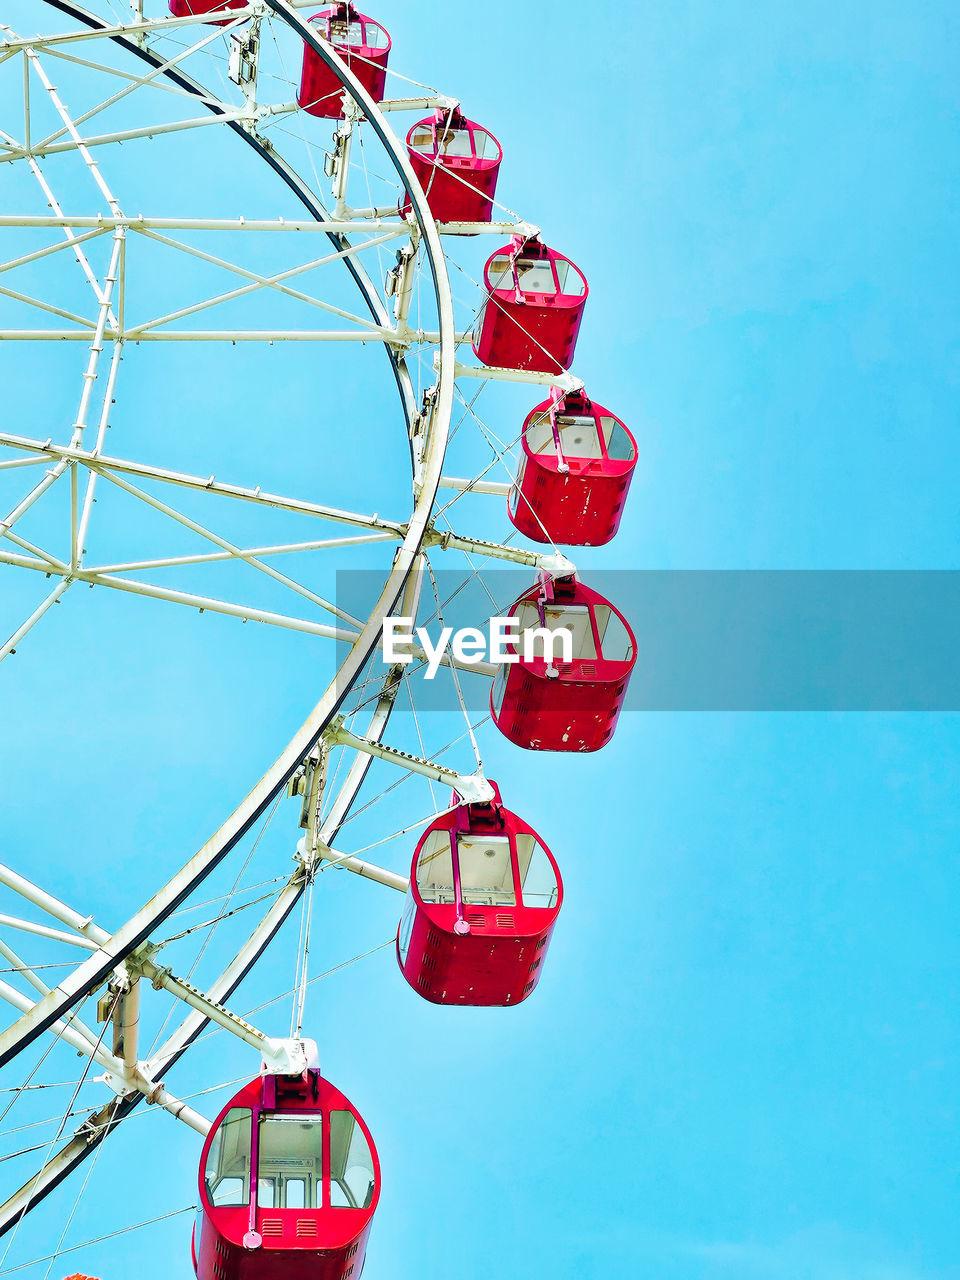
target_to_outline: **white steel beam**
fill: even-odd
[[[521,221],[515,222],[498,221],[494,222],[442,222],[437,224],[441,235],[457,236],[495,235],[512,237],[520,236],[526,239],[539,234],[540,228],[533,224]]]
[[[48,574],[52,571],[49,563],[45,560],[33,557],[24,556],[0,550],[0,564],[6,564],[40,571]],[[62,571],[66,572],[66,565]]]
[[[72,579],[63,578],[33,612],[29,616],[10,636],[0,648],[0,662],[8,656],[16,652],[16,647],[20,642],[40,620],[52,606],[56,604],[71,584]],[[51,572],[49,565],[44,565],[44,572]]]
[[[135,967],[158,990],[162,988],[203,1015],[205,1019],[232,1033],[258,1051],[270,1069],[283,1074],[298,1074],[306,1068],[307,1061],[300,1041],[283,1040],[270,1037],[183,979],[176,977],[169,969],[158,966],[150,959],[138,956],[127,961],[127,968]]]
[[[57,316],[88,328],[88,337],[95,327],[95,322],[87,318],[45,302],[32,296],[4,287],[0,286],[0,294],[27,305]]]
[[[358,632],[281,614],[251,606],[239,605],[190,593],[169,589],[130,579],[80,569],[75,580],[128,592],[197,609],[239,618],[243,621],[252,621],[352,644],[358,639]]]
[[[74,146],[80,153],[96,186],[107,201],[112,215],[118,216],[122,215],[122,210],[99,170],[99,167],[89,154],[84,141],[80,136],[70,115],[34,50],[26,49],[26,56],[32,69],[40,80],[53,106],[71,137]],[[30,157],[34,162],[36,157]]]
[[[141,138],[149,138],[246,119],[251,116],[248,108],[235,108],[187,120],[157,124],[74,139],[45,146],[37,145],[0,155],[0,162],[12,162],[31,156],[36,158],[115,143],[121,143]]]
[[[496,482],[477,479],[467,479],[450,476],[442,476],[439,482],[439,486],[464,492],[471,492],[505,497],[509,495],[514,486],[507,482]]]
[[[32,935],[41,937],[75,947],[92,951],[97,950],[97,943],[81,935],[69,933],[19,918],[0,913],[0,927],[11,928]]]
[[[440,531],[433,529],[428,536],[428,545],[437,546],[442,550],[458,550],[546,570],[553,576],[567,575],[575,571],[574,565],[562,554],[555,552],[537,552],[467,536],[462,536],[450,531]]]
[[[53,46],[43,50],[45,57],[52,57],[102,73],[131,83],[134,88],[146,85],[183,100],[200,101],[206,104],[221,105],[221,99],[211,94],[193,92],[174,83],[167,83],[151,73],[140,76],[119,67],[93,61],[65,51],[63,47]],[[199,43],[183,50],[163,65],[165,71],[203,46]],[[76,121],[78,125],[85,122],[89,114],[78,116]],[[105,104],[100,104],[93,112],[104,109]]]
[[[88,1056],[110,1071],[122,1071],[122,1064],[115,1056],[101,1045],[97,1046],[95,1040],[92,1044],[87,1037],[70,1025],[70,1021],[58,1019],[51,1024],[49,1030],[83,1055]],[[0,998],[14,1007],[22,1014],[31,1012],[36,1006],[37,1002],[0,979]]]
[[[388,112],[414,110],[418,111],[444,109],[456,109],[459,105],[459,101],[441,94],[427,96],[386,99],[382,99],[378,104],[381,112]]]
[[[118,37],[135,38],[140,35],[163,29],[172,30],[182,27],[207,24],[210,20],[207,14],[177,18],[168,16],[158,19],[121,23],[94,28],[86,27],[69,32],[23,38],[17,37],[0,40],[0,56],[23,50],[42,50],[49,46],[84,42],[96,39]],[[247,9],[232,11],[229,25],[219,29],[222,35],[244,23],[250,15]]]
[[[358,234],[376,231],[398,235],[410,234],[410,224],[404,221],[379,221],[371,219],[359,219],[355,221],[331,219],[315,220],[258,219],[145,217],[141,215],[117,216],[97,215],[93,216],[69,215],[60,216],[0,215],[0,228],[92,228],[92,236],[122,225],[134,231],[236,231]],[[47,248],[21,261],[53,251]]]
[[[454,788],[466,803],[490,802],[495,794],[493,788],[480,772],[470,775],[463,775],[446,767],[355,734],[346,728],[339,716],[323,735],[328,743],[352,748]]]
[[[336,261],[341,261],[369,248],[379,247],[397,237],[393,232],[377,236],[268,277],[241,267],[224,259],[206,253],[194,247],[153,232],[143,232],[148,238],[222,268],[251,282],[247,285],[139,325],[131,325],[125,335],[132,340],[137,340],[148,330],[195,313],[220,303],[244,296],[258,289],[268,287],[318,308],[327,313],[353,322],[370,334],[395,333],[343,309],[324,302],[310,295],[285,286],[283,281]]]
[[[321,860],[329,866],[341,867],[365,878],[369,879],[405,894],[409,887],[409,878],[385,869],[354,856],[338,853],[332,849],[318,846],[318,852]]]
[[[111,229],[110,225],[88,231],[72,240],[66,239],[0,264],[0,273],[31,263],[61,251],[73,244],[80,244],[104,235]],[[68,220],[56,219],[44,219],[38,222],[24,222],[16,218],[0,218],[0,229],[7,227],[16,228],[40,226],[54,228],[61,228],[71,225]]]
[[[400,539],[405,535],[405,526],[401,523],[382,519],[378,515],[368,516],[299,499],[263,492],[260,486],[252,489],[217,481],[213,475],[205,478],[59,445],[44,441],[0,432],[0,444],[36,454],[52,456],[65,462],[76,461],[86,465],[95,464],[98,469],[133,475],[196,490],[326,519],[335,522],[373,529]],[[0,531],[10,525],[0,522]]]
[[[458,362],[455,368],[456,378],[467,377],[488,380],[513,382],[521,384],[551,386],[556,387],[566,392],[581,391],[584,386],[583,380],[565,372],[553,374],[522,370],[516,370],[497,367],[464,365]]]
[[[188,57],[192,56],[219,39],[220,33],[215,29],[190,47],[179,50],[175,55],[156,66],[144,75],[138,76],[106,66],[86,62],[56,49],[46,51],[51,55],[80,63],[100,72],[115,75],[130,82],[127,86],[76,118],[73,123],[78,127],[97,114],[112,106],[137,89],[148,85],[196,102],[197,95],[172,84],[164,84],[158,79]],[[40,153],[39,149],[61,137],[66,130],[62,129],[36,143],[36,154]],[[214,102],[221,106],[219,99],[203,98],[206,103]]]
[[[8,514],[0,523],[0,538],[4,535],[31,506],[44,494],[66,469],[68,465],[68,459],[62,458],[57,464],[45,473],[44,477],[34,487]],[[46,449],[39,452],[47,452]]]
[[[7,529],[3,535],[6,539],[44,561],[49,566],[51,570],[65,575],[69,570],[68,564]]]
[[[42,457],[33,456],[28,458],[14,459],[6,461],[0,461],[0,471],[5,470],[10,470],[25,466],[36,465],[45,461]]]
[[[161,1084],[156,1084],[149,1088],[151,1081],[145,1080],[143,1090],[146,1102],[160,1107],[204,1137],[208,1136],[213,1123],[196,1110],[174,1096]]]
[[[197,609],[201,613],[207,611],[237,618],[244,622],[251,621],[344,642],[353,645],[361,633],[266,610],[255,606],[236,604],[84,568],[65,569],[66,575],[41,605],[0,650],[0,660],[14,651],[17,643],[74,582],[85,582],[91,586],[102,586]],[[0,551],[0,562],[42,572],[49,576],[55,571],[47,561]]]
[[[0,953],[23,978],[37,991],[43,996],[48,995],[50,989],[14,951],[0,940]],[[86,1040],[89,1046],[87,1053],[99,1045],[99,1039],[80,1019],[78,1015],[70,1013],[64,1019],[74,1032]]]
[[[94,924],[92,915],[84,916],[2,863],[0,863],[0,882],[54,918],[65,924],[98,946],[110,939],[110,933]]]
[[[72,248],[77,262],[98,303],[102,300],[103,292],[82,243],[89,237],[77,235],[71,227],[64,225],[64,242]],[[28,162],[30,169],[34,176],[55,216],[62,217],[64,213],[63,209],[38,163],[35,159],[31,158]],[[117,216],[121,213],[111,202],[111,209]],[[115,324],[117,319],[110,310],[110,322]]]
[[[235,552],[225,551],[187,556],[170,557],[145,561],[88,566],[89,570],[101,574],[128,573],[158,568],[218,562],[251,556],[260,557],[345,547],[396,540],[393,534],[372,534],[307,542],[242,549]]]
[[[132,333],[127,334],[111,325],[104,333],[104,337],[111,341],[127,339],[135,343],[151,341],[184,342],[220,342],[234,344],[241,342],[262,342],[270,344],[277,342],[353,342],[364,344],[371,342],[382,342],[399,348],[408,345],[408,340],[392,329],[382,328],[368,332],[361,330],[337,331],[301,330],[202,330]],[[89,341],[90,330],[21,329],[2,329],[0,333],[0,341]]]
[[[359,631],[363,625],[361,621],[272,567],[263,563],[256,557],[217,535],[198,522],[188,517],[116,475],[111,475],[109,469],[102,469],[91,464],[92,468],[111,483],[216,545],[234,557],[240,558],[252,567],[354,627]],[[104,576],[101,570],[97,577]]]

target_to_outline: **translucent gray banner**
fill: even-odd
[[[625,617],[636,636],[636,656],[625,703],[626,711],[960,711],[960,571],[638,571],[585,572],[581,581],[611,602]],[[514,602],[537,581],[534,571],[509,568],[485,572],[482,580],[451,571],[435,572],[443,624],[455,630],[470,626],[486,630],[489,617],[509,615]],[[337,605],[358,617],[366,617],[383,583],[377,573],[342,571],[337,580]],[[424,679],[424,664],[414,661],[406,669],[415,676],[417,709],[455,710],[458,704],[450,670],[441,666],[433,680]],[[491,677],[464,671],[460,684],[469,709],[486,707]],[[440,630],[432,584],[424,578],[418,622],[436,645]]]

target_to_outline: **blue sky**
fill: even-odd
[[[435,1010],[412,995],[385,949],[313,986],[307,1012],[329,1076],[358,1103],[378,1140],[386,1181],[365,1270],[369,1280],[511,1279],[533,1269],[555,1280],[641,1275],[666,1280],[952,1280],[960,1276],[956,1234],[957,1017],[956,872],[960,735],[954,714],[628,714],[605,752],[575,759],[523,755],[483,728],[486,769],[551,846],[563,869],[567,897],[542,983],[529,1003],[510,1011]],[[452,91],[505,145],[500,195],[586,271],[592,290],[574,370],[637,434],[641,463],[617,541],[576,559],[599,568],[957,568],[957,14],[952,4],[631,4],[586,13],[574,4],[455,11],[387,0],[375,10],[393,35],[397,69]],[[313,642],[77,588],[0,672],[5,725],[3,858],[117,924],[210,832],[298,724],[320,690]],[[162,399],[169,368],[145,353],[122,453],[282,481],[310,464],[314,414],[329,418],[323,457],[351,483],[390,495],[401,451],[357,463],[358,396],[386,414],[387,381],[365,388],[359,361],[330,390],[301,351],[277,353],[272,387],[244,383],[243,356],[184,358],[175,398]],[[196,1136],[151,1114],[106,1144],[72,1224],[68,1244],[189,1204],[195,1195]],[[313,965],[319,973],[389,939],[400,911],[390,892],[335,874],[317,895]],[[56,1263],[52,1275],[188,1277],[187,1215]],[[282,201],[242,160],[200,177],[204,143],[153,144],[163,164],[193,163],[169,181],[231,211]],[[198,1048],[169,1085],[183,1094],[256,1067],[222,1037]],[[75,1182],[50,1200],[16,1239],[6,1267],[46,1254],[80,1190]],[[292,985],[295,928],[233,1002],[247,1009]],[[274,875],[286,870],[295,813],[284,808],[263,844]],[[401,800],[357,820],[357,848],[415,812]],[[501,516],[476,500],[461,509],[491,533]],[[3,575],[16,608],[37,588]],[[289,1005],[262,1018],[264,1029],[282,1035]],[[490,412],[521,413],[528,396],[510,394]],[[405,870],[410,841],[390,846],[389,865]],[[280,386],[290,410],[263,428]],[[428,733],[444,742],[447,722],[437,713]],[[29,416],[28,386],[13,401]]]

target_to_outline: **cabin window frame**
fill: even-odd
[[[495,909],[512,909],[522,904],[519,891],[518,861],[514,833],[505,828],[494,832],[474,831],[468,828],[451,830],[451,848],[455,863],[455,875],[460,907],[489,906]],[[465,892],[463,880],[463,865],[460,854],[460,839],[482,845],[486,839],[489,843],[505,842],[509,865],[512,900],[500,902],[493,901],[497,894],[507,895],[506,888],[498,890],[493,888],[485,891],[478,886],[470,886]]]
[[[525,453],[529,450],[529,455],[537,459],[548,459],[557,453],[557,437],[561,440],[560,451],[565,459],[572,458],[589,462],[608,462],[614,465],[636,464],[638,451],[636,443],[626,426],[616,415],[606,410],[602,411],[591,402],[589,412],[579,413],[564,408],[564,400],[559,400],[542,409],[538,407],[529,414],[523,430]],[[570,453],[562,448],[562,427],[559,421],[561,417],[591,419],[599,444],[600,456]],[[622,434],[630,449],[628,457],[615,457],[610,453],[604,427],[604,419],[609,419],[612,425],[610,431],[611,439],[618,433]],[[535,449],[530,439],[531,433],[542,429],[545,425],[549,426],[550,437],[541,448]]]
[[[559,907],[561,887],[559,871],[546,845],[536,832],[530,829],[514,833],[514,841],[517,846],[517,872],[520,885],[520,896],[518,900],[526,910],[530,910],[555,912]],[[519,856],[519,842],[521,838],[531,841],[532,846],[525,873],[528,878],[536,866],[545,864],[552,878],[552,889],[547,893],[533,889],[526,890],[526,879],[520,879]],[[536,902],[528,901],[528,897],[549,897],[548,902]]]
[[[259,1185],[262,1178],[261,1163],[261,1129],[264,1124],[278,1121],[282,1125],[298,1122],[303,1125],[320,1125],[320,1174],[316,1188],[320,1195],[307,1196],[307,1187],[316,1179],[316,1175],[305,1175],[304,1200],[312,1199],[318,1202],[297,1210],[292,1208],[288,1211],[316,1213],[327,1207],[328,1155],[327,1113],[326,1108],[315,1111],[300,1110],[286,1111],[261,1107],[257,1109],[256,1148],[256,1159],[257,1209],[260,1210]],[[287,1206],[278,1204],[278,1199],[286,1199],[285,1188],[288,1179],[284,1173],[272,1176],[274,1206],[262,1206],[273,1212],[288,1212]],[[278,1196],[278,1181],[282,1183],[283,1197]]]
[[[347,1106],[332,1106],[324,1110],[325,1124],[325,1153],[324,1157],[325,1207],[334,1210],[347,1210],[353,1212],[367,1212],[376,1197],[378,1182],[377,1167],[372,1142],[358,1114]],[[333,1203],[333,1189],[335,1181],[343,1195],[346,1175],[349,1170],[348,1162],[358,1133],[363,1143],[369,1168],[369,1183],[363,1203],[341,1205]],[[334,1114],[349,1116],[353,1122],[343,1158],[343,1178],[333,1179],[333,1118]],[[347,1193],[357,1199],[352,1189],[347,1183]]]
[[[433,158],[439,160],[442,156],[460,160],[476,160],[473,126],[468,121],[461,125],[454,125],[435,121],[432,127],[433,145]],[[440,134],[467,134],[469,149],[464,155],[457,152],[444,151],[440,152],[439,143]]]
[[[204,1193],[211,1210],[243,1208],[248,1208],[255,1196],[253,1175],[255,1164],[253,1157],[252,1141],[253,1123],[257,1108],[243,1105],[229,1107],[218,1124],[208,1149],[204,1165]],[[222,1164],[221,1151],[225,1129],[229,1123],[245,1125],[247,1130],[246,1147],[246,1168],[242,1174],[222,1175],[215,1187],[211,1187],[211,1160],[215,1154],[218,1167]],[[241,1199],[227,1202],[216,1200],[216,1188],[228,1178],[241,1182]],[[234,1112],[239,1113],[238,1119],[231,1122],[231,1117]]]

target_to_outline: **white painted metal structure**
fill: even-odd
[[[3,940],[0,951],[30,991],[0,981],[0,997],[20,1015],[0,1036],[0,1065],[11,1062],[39,1037],[52,1034],[101,1066],[111,1099],[85,1116],[73,1136],[0,1206],[0,1234],[13,1226],[91,1152],[144,1098],[203,1133],[209,1121],[165,1088],[164,1076],[211,1021],[255,1047],[271,1070],[295,1069],[303,1053],[300,1042],[271,1039],[224,1007],[326,861],[403,892],[406,879],[332,847],[376,756],[480,799],[491,793],[480,769],[471,776],[382,744],[405,668],[393,668],[382,682],[362,734],[346,728],[338,712],[375,650],[386,614],[416,615],[423,583],[422,557],[429,548],[466,552],[550,571],[571,567],[562,559],[436,528],[433,515],[439,487],[503,496],[510,486],[481,475],[468,479],[442,476],[458,377],[505,379],[570,389],[581,385],[577,378],[481,369],[457,361],[458,334],[442,237],[467,234],[528,235],[536,229],[519,220],[438,226],[388,119],[393,112],[453,106],[442,94],[373,103],[348,69],[300,16],[305,0],[252,0],[218,29],[197,18],[144,17],[142,0],[133,0],[127,21],[112,20],[119,4],[101,3],[95,11],[68,0],[46,0],[45,17],[58,10],[64,29],[26,37],[0,25],[0,76],[22,66],[23,113],[15,128],[0,120],[0,191],[6,170],[29,169],[50,207],[49,215],[0,213],[0,295],[31,309],[30,325],[0,327],[0,342],[79,344],[87,350],[74,419],[61,439],[31,438],[5,428],[0,434],[0,470],[23,472],[29,483],[21,499],[0,517],[0,564],[44,574],[53,587],[0,645],[0,661],[11,656],[69,589],[81,583],[262,623],[350,645],[340,669],[290,742],[209,840],[124,924],[111,931],[10,868],[0,866],[0,884],[42,912],[48,923],[2,914],[0,928],[80,948],[84,959],[52,988]],[[412,460],[412,509],[390,515],[338,509],[315,494],[283,495],[217,475],[201,476],[111,455],[105,447],[125,346],[160,343],[357,343],[382,346],[393,370]],[[158,963],[151,936],[226,857],[285,788],[304,797],[296,869],[216,982],[203,992]],[[302,219],[163,217],[123,208],[107,175],[120,146],[171,133],[227,127],[260,156],[304,206]],[[327,167],[332,186],[327,207],[313,181],[285,158],[268,126],[298,113],[295,101],[265,101],[258,93],[258,50],[271,26],[295,33],[335,70],[345,88],[345,111]],[[111,485],[212,544],[204,553],[91,565],[85,550],[99,486]],[[136,315],[130,276],[131,247],[144,240],[232,274],[236,287],[159,315]],[[387,554],[382,591],[368,617],[359,619],[274,567],[279,556],[381,545]],[[344,527],[337,535],[248,546],[223,537],[174,504],[177,490],[230,499],[253,510],[295,513]],[[153,569],[242,561],[330,618],[326,621],[157,584],[139,576]],[[408,218],[389,206],[355,209],[348,203],[351,151],[361,122],[376,138],[413,204]],[[316,323],[299,328],[194,328],[214,306],[261,294],[281,295],[312,311]],[[7,288],[3,275],[31,261],[55,258],[79,267],[90,289],[88,310],[81,311]],[[23,537],[19,521],[51,492],[69,487],[71,552],[65,558]],[[216,251],[217,235],[304,244],[303,262],[272,275],[229,260]],[[142,1057],[137,1033],[141,992],[169,992],[188,1007],[182,1021],[150,1056]],[[104,130],[93,117],[145,87],[166,89],[180,111],[154,122]],[[74,213],[63,206],[47,173],[46,159],[68,153],[85,165],[103,208]],[[60,98],[52,68],[65,60],[115,85],[99,108],[74,116]],[[302,275],[338,262],[350,272],[368,314],[356,314],[299,287]],[[232,39],[231,76],[243,101],[229,100],[215,84],[195,77],[201,54]],[[429,283],[437,328],[428,332],[409,323],[415,277]],[[335,749],[351,756],[343,781],[321,817],[319,799]],[[112,1048],[79,1018],[77,1006],[99,992],[101,1019],[113,1028]],[[47,246],[7,257],[4,235],[26,229],[49,234]],[[367,264],[385,244],[400,252],[382,293]],[[409,362],[426,351],[436,380],[419,402]],[[98,273],[90,257],[100,240],[110,244],[107,270]],[[121,66],[103,64],[104,42],[130,56]],[[53,132],[40,128],[38,103],[60,120]],[[141,486],[148,483],[170,492],[170,501]]]

